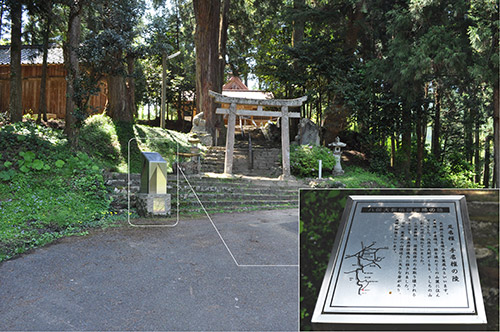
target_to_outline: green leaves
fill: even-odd
[[[44,168],[44,164],[43,161],[39,160],[40,159],[35,159],[31,165],[31,169],[32,168],[36,170],[41,170]]]
[[[31,151],[22,151],[18,154],[22,157],[23,157],[26,162],[31,162],[35,157],[35,153]]]
[[[7,171],[0,171],[0,180],[7,181],[11,180],[15,175],[16,174],[15,170],[11,169]]]
[[[62,160],[58,160],[55,162],[55,166],[59,168],[62,168],[64,166],[65,162]]]
[[[318,146],[305,145],[301,146],[292,146],[290,153],[291,168],[292,174],[302,177],[316,177],[318,174],[319,160],[322,160],[322,168],[324,173],[332,171],[335,164],[335,159],[332,151],[326,147]]]
[[[40,159],[36,159],[36,154],[32,151],[19,151],[19,155],[23,158],[17,161],[18,165],[21,172],[26,173],[30,172],[30,170],[40,171],[45,170],[50,170],[50,166],[45,162]],[[7,161],[3,163],[5,167],[13,166],[13,162]]]

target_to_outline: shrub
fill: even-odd
[[[85,152],[105,167],[115,170],[121,162],[120,153],[120,143],[119,143],[115,126],[111,118],[104,114],[97,114],[86,119],[81,129],[80,134],[79,143],[81,150]]]
[[[301,145],[303,146],[293,145],[292,144],[290,153],[291,173],[299,177],[316,177],[318,173],[319,160],[322,160],[322,169],[324,173],[332,171],[335,165],[335,159],[332,151],[325,147],[321,146]]]

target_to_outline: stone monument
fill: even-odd
[[[298,134],[294,140],[300,145],[319,145],[320,143],[319,130],[317,126],[314,122],[307,118],[301,118],[299,124]]]
[[[196,135],[203,145],[208,146],[212,146],[213,142],[212,141],[212,136],[206,130],[206,121],[204,117],[204,112],[199,112],[201,113],[196,114],[193,119],[193,124],[190,133]]]
[[[341,155],[342,153],[341,148],[345,147],[346,145],[345,143],[341,142],[340,143],[340,138],[337,136],[335,141],[327,145],[330,146],[334,147],[334,152],[333,152],[336,163],[335,164],[333,172],[334,175],[340,175],[344,174],[344,172],[341,166]]]
[[[350,196],[346,204],[312,319],[313,326],[318,329],[375,329],[389,326],[391,330],[456,329],[479,329],[487,323],[472,239],[465,196],[424,196]]]
[[[142,152],[143,162],[141,176],[141,185],[139,194],[137,196],[137,210],[139,214],[144,217],[161,216],[165,216],[170,215],[171,205],[171,195],[167,193],[167,163],[159,153],[155,152]]]

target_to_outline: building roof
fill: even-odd
[[[242,82],[240,78],[235,76],[231,76],[231,77],[226,84],[223,85],[222,90],[249,90],[249,88]]]
[[[273,98],[273,94],[271,92],[267,92],[255,90],[222,90],[222,95],[230,97],[244,98],[255,99],[263,100],[267,99],[271,99]]]
[[[222,91],[222,95],[232,97],[244,98],[257,99],[270,99],[274,97],[272,93],[263,91],[255,90],[250,90],[241,80],[241,79],[235,76],[231,76],[227,83],[223,85]]]
[[[43,61],[43,52],[41,46],[33,46],[23,45],[21,52],[21,65],[41,65]],[[64,64],[63,49],[60,47],[50,47],[48,50],[48,56],[47,60],[48,64]],[[6,45],[4,46],[0,46],[0,65],[10,65],[10,45]]]

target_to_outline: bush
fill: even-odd
[[[453,162],[444,162],[442,163],[436,160],[432,154],[427,154],[423,162],[422,188],[481,188],[483,187],[479,184],[473,182],[474,173],[470,170],[470,166],[465,164],[452,161]]]
[[[335,159],[332,151],[325,147],[321,146],[301,145],[303,146],[293,145],[292,144],[290,152],[291,173],[299,177],[316,177],[318,173],[319,160],[322,160],[322,167],[323,173],[329,172],[331,173],[335,165]]]
[[[111,118],[104,114],[97,114],[86,119],[81,129],[80,134],[79,143],[81,150],[85,152],[105,167],[115,171],[122,161],[120,155],[120,145],[115,126]]]

